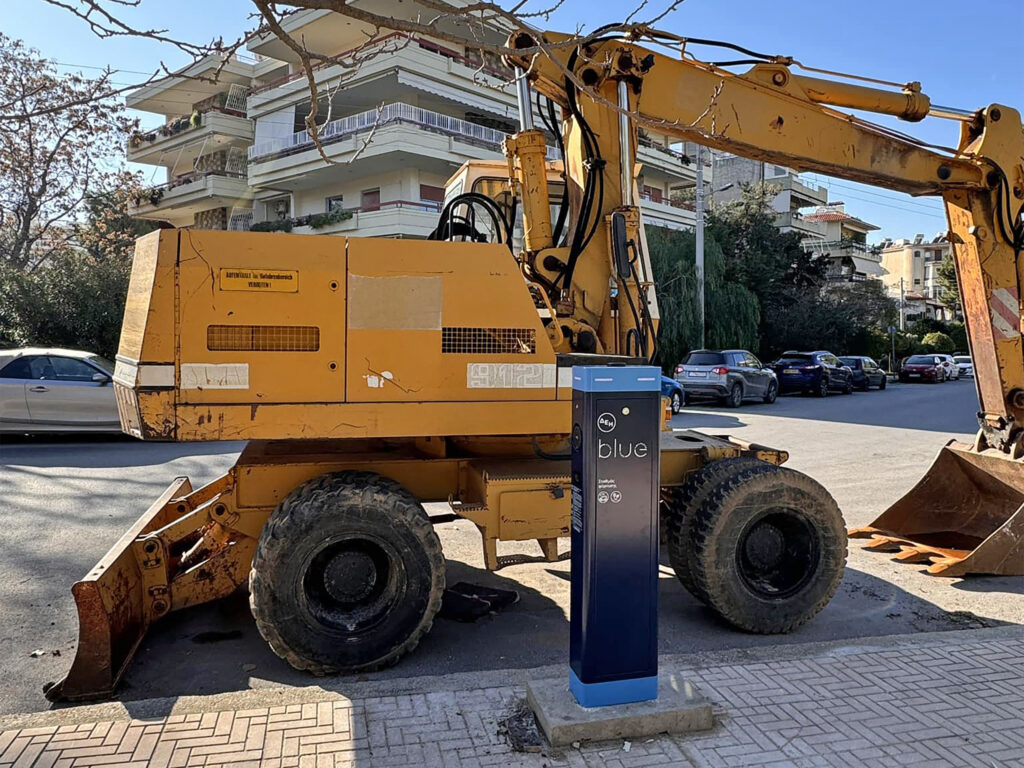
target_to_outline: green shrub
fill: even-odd
[[[955,344],[952,338],[947,334],[940,332],[931,332],[924,336],[920,344],[928,351],[932,352],[949,354],[955,351]]]
[[[250,231],[259,232],[291,232],[293,227],[293,223],[291,219],[278,220],[254,223],[250,227]]]

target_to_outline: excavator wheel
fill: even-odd
[[[746,631],[762,634],[786,633],[798,627],[819,613],[832,598],[842,578],[847,552],[847,538],[840,510],[831,495],[811,478],[789,469],[764,464],[731,475],[713,487],[694,515],[692,575],[697,592],[705,603],[729,623]]]
[[[370,670],[391,665],[414,648],[431,627],[445,588],[445,563],[439,540],[420,502],[396,482],[371,472],[345,471],[316,477],[295,489],[275,509],[264,528],[254,555],[250,579],[250,605],[259,631],[275,653],[296,668],[321,675]]]
[[[696,587],[692,573],[692,564],[694,555],[692,525],[697,510],[716,487],[726,479],[741,471],[766,464],[755,459],[747,457],[738,457],[713,462],[692,473],[680,487],[663,489],[661,511],[664,521],[664,540],[670,564],[682,585],[693,595],[703,600]]]

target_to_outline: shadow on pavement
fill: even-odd
[[[273,654],[258,633],[250,614],[246,595],[241,592],[219,602],[182,611],[155,626],[144,641],[116,696],[132,712],[132,702],[151,698],[202,695],[267,687],[320,685],[344,693],[347,683],[498,669],[522,669],[551,664],[568,664],[568,563],[546,564],[542,567],[514,566],[496,574],[456,561],[448,561],[448,582],[461,581],[519,591],[521,602],[472,624],[439,619],[418,648],[391,668],[372,673],[323,679],[295,670]],[[722,622],[680,586],[672,572],[663,566],[659,583],[659,653],[678,654],[902,634],[997,626],[1005,623],[963,612],[950,613],[874,576],[849,568],[834,599],[817,618],[787,636],[762,636],[739,632]],[[523,582],[540,579],[547,594]]]
[[[951,586],[959,590],[976,593],[988,593],[1012,595],[1024,595],[1024,576],[989,576],[985,577],[977,576],[952,582]]]
[[[183,457],[222,454],[234,451],[240,452],[245,447],[245,442],[206,442],[186,443],[141,441],[127,435],[105,435],[71,436],[4,436],[0,449],[0,464],[5,465],[5,471],[10,471],[12,467],[59,468],[71,466],[78,468],[119,468],[159,464]],[[89,446],[101,446],[102,450],[88,451]]]

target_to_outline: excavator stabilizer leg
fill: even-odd
[[[974,574],[1003,575],[1024,575],[1024,462],[996,449],[979,450],[953,441],[944,447],[926,474],[916,486],[868,526],[849,530],[849,536],[856,538],[870,538],[865,548],[896,553],[895,560],[911,563],[928,563],[928,573],[952,577]]]

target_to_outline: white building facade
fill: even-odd
[[[366,47],[367,33],[350,19],[328,11],[302,11],[285,17],[285,31],[315,51],[341,59],[358,48],[358,67],[332,63],[314,69],[318,93],[319,149],[303,123],[310,110],[310,88],[295,53],[274,36],[252,38],[247,45],[254,62],[207,60],[130,95],[127,106],[163,116],[163,124],[132,138],[128,159],[166,168],[167,180],[146,193],[132,210],[134,216],[166,221],[178,227],[284,229],[294,232],[385,237],[426,237],[435,227],[447,180],[468,159],[502,160],[501,141],[519,126],[510,72],[487,52],[438,40],[379,34],[371,49]],[[695,185],[696,171],[683,147],[648,132],[640,141],[642,205],[646,223],[678,229],[694,225],[694,206],[679,193]],[[394,0],[363,0],[378,12],[412,17],[417,7]],[[221,67],[217,84],[187,78],[209,74]],[[493,43],[506,37],[496,30]],[[559,158],[554,146],[548,157]]]

